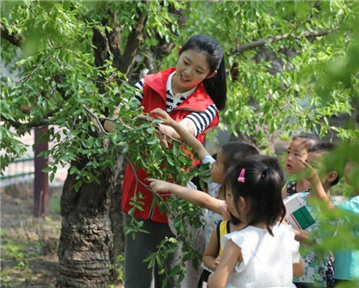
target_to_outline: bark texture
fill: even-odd
[[[112,248],[110,252],[111,262],[115,269],[111,272],[113,279],[118,279],[118,268],[125,264],[117,261],[117,257],[124,254],[124,248],[125,234],[123,228],[125,224],[124,215],[121,208],[122,190],[125,167],[126,162],[125,162],[123,157],[119,155],[117,159],[115,167],[113,172],[111,176],[109,190],[111,200],[110,211],[111,226],[113,235],[113,244]]]
[[[107,287],[108,283],[110,256],[110,251],[112,244],[112,239],[111,222],[108,214],[110,202],[108,192],[108,188],[110,181],[110,172],[103,173],[103,183],[100,185],[96,183],[84,184],[78,193],[72,187],[77,182],[74,175],[68,175],[63,190],[61,201],[62,226],[59,249],[59,274],[56,287],[74,287],[78,288],[87,287]]]

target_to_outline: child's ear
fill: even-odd
[[[337,171],[331,171],[328,175],[327,181],[331,183],[335,181],[339,176]]]
[[[248,201],[244,198],[245,197],[240,196],[238,202],[239,200],[239,208],[241,213],[244,213],[242,212],[246,213],[248,209],[249,205]]]
[[[182,46],[179,46],[178,48],[178,52],[179,54],[182,48]]]
[[[207,76],[206,79],[209,79],[217,75],[217,70],[215,70]]]

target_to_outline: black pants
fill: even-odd
[[[143,229],[150,232],[149,234],[145,233],[137,233],[135,239],[133,239],[131,234],[125,234],[125,288],[157,288],[162,287],[162,281],[166,275],[163,274],[159,275],[157,265],[155,265],[154,269],[147,269],[149,262],[143,262],[143,260],[149,256],[153,252],[157,251],[157,247],[165,237],[174,237],[167,223],[154,222],[149,220],[143,220],[144,222]],[[178,262],[178,254],[177,253],[169,255],[166,261],[166,266],[169,272]],[[173,281],[168,281],[166,288],[178,287],[173,283],[174,278]],[[130,217],[126,215],[126,226],[130,225],[129,224]]]

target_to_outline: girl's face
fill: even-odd
[[[285,163],[286,171],[291,174],[295,174],[299,172],[303,169],[301,164],[297,158],[298,157],[302,159],[304,161],[306,161],[308,157],[308,152],[303,144],[301,139],[298,139],[291,141],[290,145],[287,150],[287,154],[285,159]]]
[[[214,76],[212,72],[210,75],[210,69],[206,57],[204,53],[189,49],[183,52],[180,56],[176,66],[176,72],[172,79],[172,85],[177,88],[180,93],[187,91],[191,89],[202,82],[207,78]]]
[[[235,217],[239,219],[240,219],[240,216],[238,210],[236,206],[236,203],[234,203],[234,198],[232,192],[230,188],[229,188],[227,189],[226,190],[226,196],[225,198],[227,206],[228,211]]]
[[[248,201],[247,201],[241,196],[239,197],[238,202],[239,203],[235,203],[231,188],[227,188],[226,191],[226,202],[228,211],[235,217],[245,223],[247,221],[246,216],[248,214],[250,207]]]
[[[211,177],[212,181],[216,183],[223,184],[224,179],[225,175],[224,160],[225,159],[223,154],[221,150],[217,153],[217,157],[216,161],[211,164],[211,171],[210,169]]]

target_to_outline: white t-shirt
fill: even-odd
[[[226,288],[245,287],[256,288],[269,287],[267,288],[286,287],[297,287],[292,283],[293,273],[292,264],[300,262],[299,246],[299,242],[295,241],[294,234],[289,226],[278,224],[273,227],[273,237],[267,230],[250,226],[242,230],[225,235],[222,242],[224,248],[228,240],[232,240],[241,249],[243,261],[237,264],[227,283]]]
[[[223,216],[213,212],[209,210],[207,210],[204,216],[205,225],[206,245],[207,246],[210,240],[212,232],[215,229],[219,222],[223,220]],[[221,184],[213,182],[211,178],[204,180],[207,184],[208,190],[208,194],[213,197],[217,199],[219,192],[221,188]],[[211,156],[209,155],[203,158],[202,161],[203,164],[208,164],[209,162],[211,166],[216,160]]]

